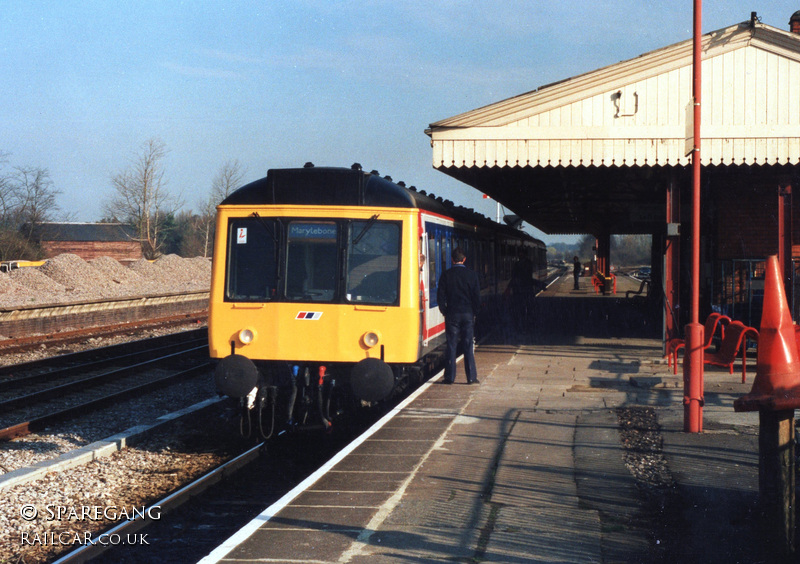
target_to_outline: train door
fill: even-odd
[[[429,304],[429,288],[428,284],[430,264],[431,262],[428,247],[428,237],[423,218],[420,218],[419,257],[419,299],[420,321],[419,347],[420,357],[428,343],[427,330],[427,324]]]
[[[425,315],[425,329],[424,342],[426,351],[436,347],[443,342],[444,334],[444,318],[439,310],[436,295],[438,282],[446,267],[449,256],[449,247],[448,226],[435,220],[425,221],[424,232],[424,245],[427,250],[425,263],[427,270],[422,272],[421,277],[426,284],[427,297]]]

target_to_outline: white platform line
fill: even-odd
[[[261,526],[267,522],[297,497],[304,492],[342,460],[390,421],[404,408],[413,401],[428,388],[431,384],[442,376],[444,371],[440,371],[390,411],[365,432],[316,471],[240,529],[199,562],[199,564],[215,564],[221,561],[226,555],[256,532]]]

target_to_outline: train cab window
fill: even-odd
[[[378,222],[373,219],[365,221],[355,221],[350,224],[347,251],[346,297],[349,302],[391,305],[397,303],[399,291],[400,225],[392,222]]]
[[[337,271],[337,255],[338,225],[334,222],[294,221],[289,223],[286,258],[286,281],[285,294],[287,299],[294,301],[329,302],[333,300],[336,291]]]
[[[280,229],[275,220],[264,218],[237,218],[230,220],[228,237],[229,245],[227,256],[228,260],[226,282],[226,301],[267,301],[274,298],[277,284],[277,237]]]

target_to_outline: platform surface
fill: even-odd
[[[562,324],[562,331],[553,331],[529,318],[527,331],[496,331],[477,348],[479,385],[467,385],[461,364],[455,385],[432,382],[400,413],[308,489],[235,546],[215,553],[207,562],[421,563],[448,562],[769,562],[770,548],[762,543],[756,530],[758,481],[757,414],[734,413],[732,401],[750,390],[751,382],[742,384],[740,374],[710,368],[705,375],[704,433],[683,433],[683,375],[674,376],[661,358],[661,341],[633,328],[633,336],[614,336],[598,319],[609,316],[601,308],[590,311],[595,320],[588,331],[585,321]],[[623,460],[626,452],[620,439],[618,407],[652,407],[658,418],[665,460],[675,484],[668,507],[652,507]],[[559,302],[541,303],[532,311],[546,320],[558,315],[547,310]]]

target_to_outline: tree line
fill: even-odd
[[[168,149],[160,139],[153,138],[144,142],[126,167],[111,175],[109,195],[102,205],[103,215],[100,223],[121,223],[131,226],[145,258],[154,259],[164,254],[177,254],[181,256],[211,256],[213,249],[216,205],[242,184],[246,172],[237,160],[230,160],[223,163],[213,178],[206,198],[197,204],[197,211],[183,211],[184,202],[181,194],[169,190],[164,162]],[[63,192],[54,185],[47,168],[20,166],[9,167],[9,154],[0,152],[0,260],[36,260],[43,257],[43,252],[36,238],[37,228],[45,223],[74,220],[62,212],[56,198]]]
[[[109,195],[102,205],[104,215],[101,222],[126,224],[132,226],[145,258],[154,259],[164,254],[177,254],[181,256],[212,256],[216,206],[242,184],[246,172],[237,160],[228,160],[222,164],[213,178],[206,197],[197,204],[197,211],[184,211],[182,195],[169,190],[164,161],[169,151],[160,139],[152,138],[144,142],[133,156],[128,166],[111,175]],[[71,220],[70,216],[62,214],[56,198],[63,192],[54,185],[47,168],[27,166],[8,167],[9,155],[0,152],[0,260],[24,259],[35,260],[44,256],[35,236],[37,227],[44,223]],[[650,235],[616,235],[611,240],[612,263],[619,266],[650,264]],[[573,254],[585,261],[593,258],[595,238],[586,234],[577,244],[559,252],[548,248],[548,258],[562,258],[571,263]]]
[[[645,265],[651,264],[651,235],[613,235],[611,239],[611,247],[610,251],[612,265],[621,267]],[[596,240],[594,236],[586,234],[576,243],[571,245],[559,244],[548,248],[548,259],[561,260],[571,263],[574,256],[578,256],[580,261],[584,263],[591,261],[596,254],[595,250]]]

